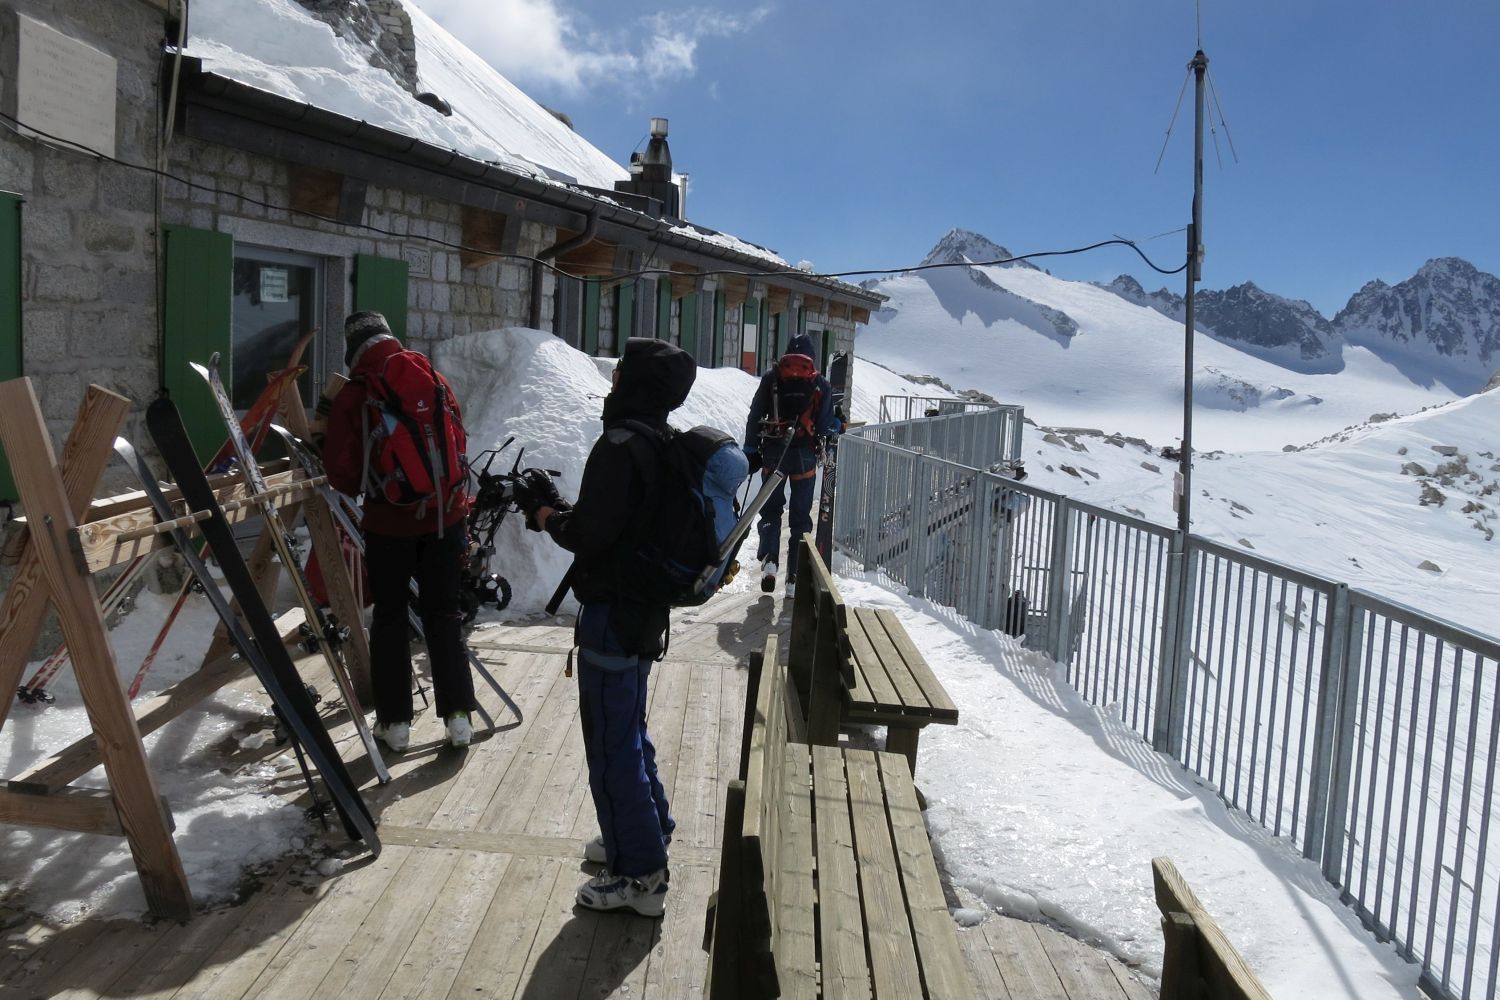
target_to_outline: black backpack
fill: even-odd
[[[656,445],[660,472],[657,507],[640,535],[636,551],[628,561],[626,576],[635,592],[652,602],[677,607],[702,605],[716,592],[730,560],[719,560],[719,547],[734,528],[738,514],[737,494],[748,475],[748,462],[734,437],[716,428],[699,426],[687,431],[660,431],[640,422],[626,421],[628,427]]]
[[[816,435],[812,416],[822,397],[818,384],[818,370],[811,356],[788,353],[777,362],[769,413],[766,418],[762,436],[782,442],[789,441],[798,446],[804,446]]]

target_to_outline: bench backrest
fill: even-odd
[[[774,958],[779,929],[776,905],[785,807],[785,761],[787,742],[786,670],[778,661],[778,638],[768,635],[763,651],[751,654],[738,781],[731,782],[726,810],[721,874],[713,931],[710,965],[710,996],[725,998],[779,995]]]
[[[790,653],[794,662],[804,657],[833,654],[839,670],[852,682],[851,649],[848,636],[848,615],[845,603],[827,566],[818,552],[810,534],[798,541],[800,550],[793,610]],[[826,625],[825,649],[818,644],[819,625]]]
[[[1156,901],[1161,912],[1165,945],[1160,1000],[1271,1000],[1271,996],[1204,908],[1171,861],[1163,856],[1152,861]]]

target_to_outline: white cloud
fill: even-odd
[[[703,39],[732,37],[750,31],[768,16],[770,8],[765,5],[737,15],[703,8],[654,13],[629,24],[600,28],[562,8],[562,0],[496,0],[482,4],[467,0],[419,0],[424,10],[513,81],[554,87],[572,94],[603,86],[634,92],[691,77],[698,71],[698,45]]]

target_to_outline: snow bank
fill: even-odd
[[[441,343],[434,352],[434,364],[450,378],[464,409],[472,457],[485,448],[497,446],[510,436],[517,437],[504,459],[507,469],[517,447],[527,447],[523,464],[561,471],[558,486],[565,497],[575,497],[587,455],[602,428],[599,418],[615,360],[593,358],[571,347],[551,333],[516,327],[461,336]],[[542,610],[568,567],[572,557],[543,536],[526,530],[519,516],[504,521],[496,538],[495,570],[511,582],[514,592],[510,614],[525,614]],[[758,380],[742,371],[724,368],[699,370],[690,398],[670,416],[671,425],[683,429],[702,424],[720,428],[740,440]]]
[[[848,602],[894,609],[961,711],[958,726],[929,726],[922,740],[920,781],[930,805],[926,817],[940,861],[960,889],[995,910],[1025,919],[1048,919],[1159,977],[1162,941],[1151,882],[1150,858],[1170,856],[1275,998],[1390,1000],[1414,997],[1418,971],[1366,932],[1315,867],[1242,816],[1231,813],[1213,792],[1147,745],[1105,709],[1093,709],[1070,688],[1060,666],[999,633],[984,632],[929,602],[912,600],[840,559],[840,588]]]
[[[232,756],[242,743],[255,744],[248,730],[269,729],[268,710],[262,697],[226,689],[144,740],[158,789],[169,803],[177,826],[175,838],[196,904],[208,904],[234,894],[245,868],[271,860],[301,846],[307,823],[300,811],[269,790],[277,769],[291,765],[290,753]],[[89,913],[104,916],[131,916],[146,912],[145,898],[124,840],[27,828],[0,827],[0,900],[41,913],[48,921],[69,922]],[[14,775],[92,732],[70,665],[49,687],[58,703],[49,707],[16,704],[0,736],[0,774]],[[142,697],[153,696],[198,668],[218,619],[204,598],[195,596],[184,608],[142,688]],[[174,598],[141,591],[130,614],[110,633],[123,684],[130,683]],[[107,787],[101,767],[75,783],[87,787]],[[25,675],[28,680],[39,664],[30,664]]]

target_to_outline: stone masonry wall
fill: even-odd
[[[56,446],[70,428],[87,384],[92,381],[137,401],[149,400],[156,391],[156,266],[153,217],[154,181],[149,174],[98,161],[79,152],[19,137],[9,130],[0,130],[0,187],[26,199],[22,211],[23,372],[31,377]],[[95,0],[10,0],[15,10],[116,57],[119,95],[116,107],[116,157],[131,163],[152,164],[157,140],[157,64],[163,29],[162,12],[139,3],[99,3]]]

